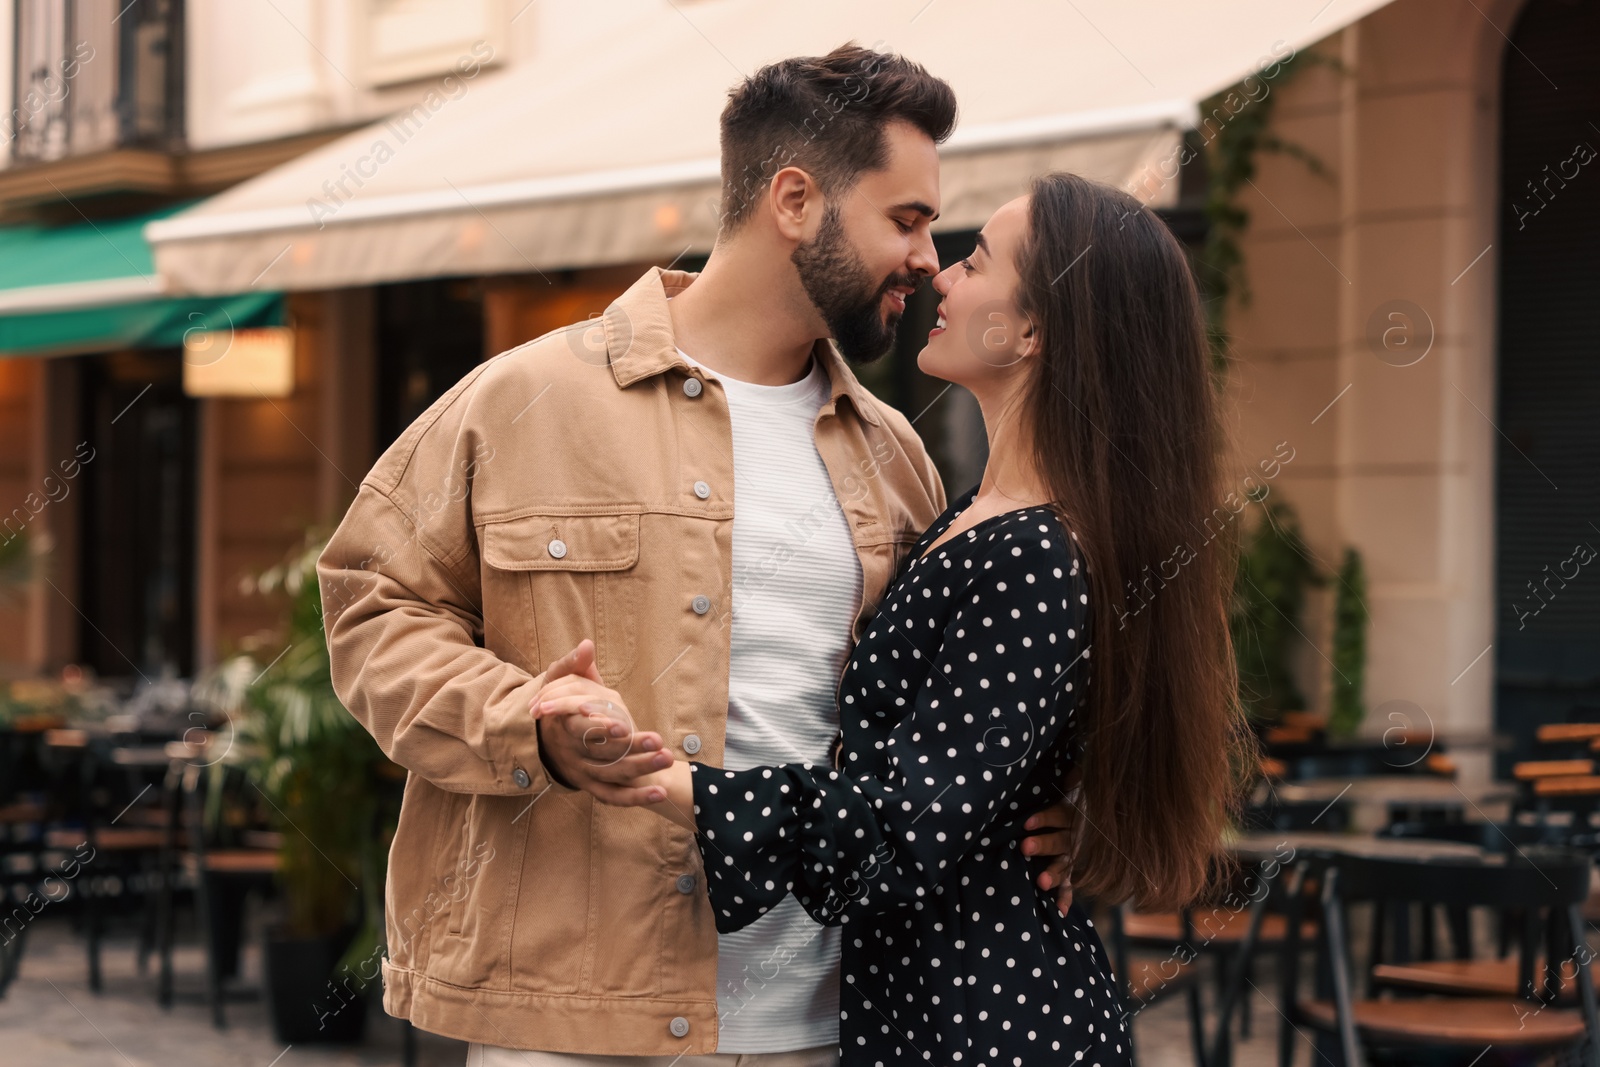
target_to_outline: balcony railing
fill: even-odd
[[[15,7],[12,107],[0,130],[16,162],[42,162],[123,147],[177,150],[183,142],[183,0],[17,0]]]

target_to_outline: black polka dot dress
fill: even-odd
[[[1061,917],[1052,893],[1036,888],[1036,867],[1019,851],[1026,817],[1061,797],[1056,785],[1075,752],[1074,708],[1089,679],[1088,578],[1072,538],[1049,507],[1025,508],[987,519],[919,558],[976,496],[976,486],[950,505],[907,556],[842,676],[837,692],[843,736],[838,770],[804,762],[732,772],[693,763],[694,802],[707,886],[720,933],[744,928],[792,892],[819,922],[843,926],[840,1041],[842,1067],[928,1063],[980,1067],[1074,1064],[1130,1064],[1125,1016],[1100,939],[1077,904]]]

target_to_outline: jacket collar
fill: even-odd
[[[696,273],[653,267],[608,307],[602,319],[608,356],[618,386],[624,388],[675,366],[687,367],[677,353],[667,299],[686,288],[698,277]],[[860,417],[874,426],[882,425],[870,392],[858,381],[829,339],[819,339],[813,347],[813,357],[822,365],[830,381],[831,396],[823,410],[836,414],[839,397],[847,396]]]

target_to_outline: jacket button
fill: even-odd
[[[709,611],[710,605],[709,598],[703,595],[700,595],[693,598],[691,605],[693,611],[697,614],[704,615]]]
[[[702,748],[701,739],[695,734],[690,733],[683,739],[682,746],[685,752],[691,755],[697,754]]]
[[[694,891],[696,884],[696,880],[694,875],[685,873],[677,877],[676,882],[676,888],[679,893],[686,895],[690,894]]]
[[[711,491],[709,485],[704,481],[696,481],[693,486],[693,490],[696,496],[703,500],[709,498]]]
[[[563,541],[559,539],[553,539],[548,546],[548,551],[551,557],[558,559],[563,558],[567,553],[567,547]]]
[[[687,1035],[690,1027],[687,1019],[680,1016],[673,1018],[669,1024],[669,1029],[672,1035],[676,1037],[683,1037]]]
[[[527,771],[520,767],[518,767],[513,770],[512,778],[516,786],[520,789],[525,789],[529,788],[531,781],[530,777]]]
[[[690,377],[683,382],[683,391],[686,396],[692,398],[697,397],[701,394],[703,387],[701,382],[698,378]],[[687,1021],[683,1024],[687,1027]]]

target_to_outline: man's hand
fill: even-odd
[[[1023,839],[1021,847],[1025,855],[1050,858],[1046,868],[1036,877],[1040,889],[1056,889],[1057,909],[1065,916],[1073,901],[1072,869],[1076,857],[1078,816],[1075,808],[1065,795],[1061,801],[1030,816],[1024,823],[1024,829],[1031,833]],[[1069,790],[1076,790],[1079,773],[1075,767],[1065,784]]]
[[[551,663],[542,676],[546,685],[564,676],[575,676],[584,677],[598,684],[603,683],[595,664],[595,645],[591,639],[583,639],[574,649]]]
[[[594,643],[586,638],[571,652],[555,661],[543,676],[545,681],[530,710],[536,719],[541,757],[548,772],[562,784],[588,791],[607,803],[648,803],[647,789],[635,779],[672,766],[673,755],[665,751],[658,733],[634,734],[631,717],[620,695],[602,684],[594,665]]]

